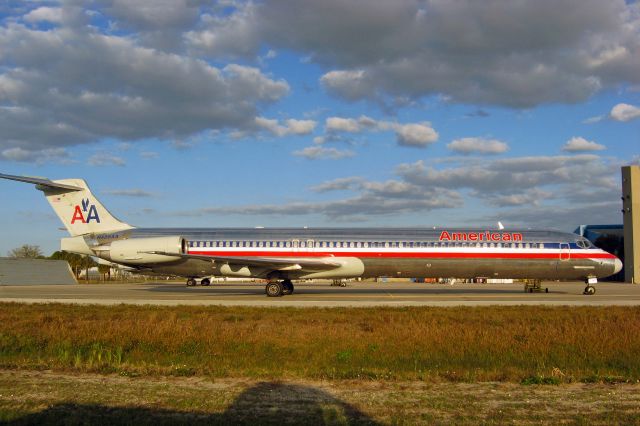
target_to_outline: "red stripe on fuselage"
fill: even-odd
[[[296,252],[288,251],[205,251],[198,250],[187,252],[190,254],[217,257],[290,257],[294,258],[325,257],[346,257],[369,258],[462,258],[466,259],[470,258],[495,259],[559,259],[561,255],[569,257],[572,259],[615,259],[614,255],[605,252],[599,253],[562,252],[556,251],[548,253],[504,252],[493,253],[453,252],[417,252],[413,253],[407,252],[322,252],[316,251],[312,252],[300,251]]]

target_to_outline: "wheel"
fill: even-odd
[[[282,283],[278,282],[271,282],[267,284],[265,289],[267,296],[272,297],[279,297],[283,295],[283,287]]]
[[[195,286],[196,284],[196,282],[194,278],[189,278],[186,283],[187,286]]]
[[[291,281],[289,280],[285,280],[282,282],[283,290],[283,295],[285,295],[292,294],[294,290],[294,287]]]
[[[532,287],[529,288],[529,293],[533,293],[534,292],[534,288]]]
[[[210,280],[206,278],[202,280],[201,283],[202,286],[209,286],[210,284]]]
[[[549,289],[547,288],[545,288],[545,293],[548,293],[549,291]]]
[[[587,285],[584,290],[584,292],[583,294],[587,295],[591,295],[595,294],[596,290],[595,287],[591,286],[592,285]]]

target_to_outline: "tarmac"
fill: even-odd
[[[142,284],[86,284],[70,285],[0,286],[0,302],[37,303],[54,303],[112,305],[120,304],[177,306],[182,305],[264,306],[273,307],[361,307],[384,306],[391,307],[414,306],[478,306],[501,305],[600,306],[640,306],[640,285],[620,283],[596,283],[597,293],[588,297],[582,294],[585,284],[581,282],[544,282],[541,287],[549,289],[548,293],[525,293],[522,284],[441,284],[382,282],[367,282],[350,282],[346,287],[337,287],[319,283],[295,283],[294,294],[276,298],[266,297],[263,283],[233,283],[213,284],[208,287],[188,287],[180,283],[151,282]]]

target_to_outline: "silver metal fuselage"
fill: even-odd
[[[108,244],[114,240],[171,236],[183,236],[188,242],[188,254],[232,258],[290,258],[293,264],[298,259],[336,259],[342,266],[330,270],[290,269],[274,270],[260,266],[181,258],[174,261],[145,265],[143,270],[156,273],[193,277],[217,275],[277,279],[380,277],[451,277],[462,278],[483,277],[549,279],[581,279],[606,277],[620,270],[621,263],[615,256],[593,246],[588,241],[576,234],[545,230],[501,230],[446,228],[267,228],[136,228],[109,234],[97,234],[93,236],[99,244]]]

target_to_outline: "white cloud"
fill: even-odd
[[[304,135],[312,133],[316,126],[317,122],[313,120],[305,120],[287,119],[286,122],[286,126],[289,132],[289,133],[297,135]]]
[[[568,152],[579,152],[598,151],[606,149],[605,145],[598,144],[592,141],[589,141],[581,137],[573,137],[567,141],[561,150]]]
[[[274,203],[276,204],[204,208],[175,214],[194,216],[232,214],[263,216],[268,215],[289,216],[321,214],[332,220],[353,221],[384,216],[427,212],[438,209],[476,208],[479,201],[489,206],[501,208],[488,221],[495,223],[500,219],[510,226],[540,226],[571,230],[579,223],[598,223],[604,216],[610,221],[618,215],[619,164],[593,155],[580,154],[561,156],[518,157],[488,160],[485,158],[459,157],[443,169],[436,169],[423,161],[398,166],[396,173],[399,178],[382,181],[370,181],[362,177],[354,176],[330,180],[309,188],[327,197],[348,190],[353,196],[320,202]],[[456,219],[452,213],[450,222]]]
[[[635,106],[623,103],[621,103],[614,106],[611,111],[610,116],[613,120],[626,122],[635,119],[640,118],[640,107]]]
[[[156,196],[156,194],[136,188],[137,189],[131,189],[107,190],[102,192],[109,195],[129,197],[138,198],[145,198],[152,197]]]
[[[425,147],[437,141],[439,136],[437,132],[431,127],[430,123],[413,123],[409,124],[399,125],[396,130],[396,136],[399,144],[404,146],[421,147]]]
[[[339,178],[329,181],[323,183],[310,188],[311,191],[319,193],[323,193],[333,191],[348,190],[357,189],[363,181],[363,179],[359,177],[349,177],[345,178]]]
[[[0,127],[2,131],[0,150],[19,147],[27,151],[33,151],[95,142],[108,137],[130,142],[147,138],[186,139],[210,130],[253,130],[259,107],[276,102],[289,92],[289,86],[284,80],[271,78],[256,68],[232,64],[217,68],[200,59],[141,46],[137,37],[105,35],[97,28],[84,25],[68,26],[65,14],[65,26],[43,31],[15,23],[0,27],[0,102]],[[290,122],[291,130],[300,131],[309,123]],[[63,12],[68,15],[74,8]]]
[[[281,137],[291,135],[303,135],[312,133],[318,123],[313,120],[303,120],[289,119],[285,121],[285,125],[281,125],[277,119],[269,119],[262,117],[257,117],[255,120],[256,126],[269,132],[276,136]]]
[[[352,157],[356,154],[352,151],[348,150],[341,150],[334,148],[327,148],[320,146],[310,146],[301,150],[295,151],[293,155],[306,158],[311,160],[322,159],[328,159],[335,160]]]
[[[338,70],[328,72],[321,77],[320,82],[329,92],[345,99],[354,101],[371,96],[373,81],[372,83],[363,70]]]
[[[526,206],[525,205],[539,206],[545,199],[553,198],[553,194],[548,191],[544,191],[537,188],[533,188],[522,192],[511,194],[491,194],[487,196],[483,196],[483,194],[478,194],[479,197],[483,198],[491,205],[499,207]]]
[[[588,118],[582,121],[583,124],[592,124],[597,123],[605,119],[607,117],[604,115],[599,115],[601,116],[596,116]]]
[[[414,123],[400,123],[382,120],[376,120],[370,117],[363,115],[356,119],[352,118],[332,117],[327,118],[325,124],[325,131],[329,133],[345,132],[350,133],[358,133],[367,131],[371,132],[394,131],[398,144],[403,146],[424,147],[438,140],[438,134],[428,122]],[[316,143],[324,143],[326,138],[318,139]]]
[[[498,154],[506,152],[509,148],[507,144],[501,141],[494,139],[490,139],[471,137],[465,138],[457,139],[448,144],[447,147],[451,150],[465,155],[474,153],[485,154]]]
[[[326,119],[325,126],[325,130],[329,132],[348,132],[355,133],[360,131],[360,126],[357,120],[350,118],[334,117],[330,117]]]
[[[598,187],[603,184],[597,180],[603,176],[618,172],[618,165],[609,165],[596,155],[586,154],[580,154],[571,156],[540,156],[507,158],[488,161],[484,159],[472,159],[460,162],[459,166],[439,169],[427,165],[424,161],[420,160],[414,163],[402,164],[397,168],[397,174],[407,182],[417,185],[453,189],[470,189],[485,194],[510,194],[522,192],[528,189],[549,185],[572,184],[579,181],[582,185]],[[585,175],[584,170],[589,170],[589,174]]]
[[[124,159],[107,153],[96,153],[88,159],[88,164],[92,166],[102,167],[105,166],[121,166],[119,167],[125,166],[126,163]]]
[[[20,147],[4,149],[0,154],[0,158],[5,160],[19,162],[25,162],[29,163],[31,162],[39,164],[55,162],[56,163],[67,163],[71,162],[69,152],[63,148],[49,148],[41,150],[27,150]]]
[[[350,101],[365,100],[382,101],[399,97],[413,100],[432,95],[443,95],[455,102],[505,105],[516,108],[526,108],[546,103],[570,103],[581,102],[599,91],[625,84],[631,86],[640,84],[640,59],[637,53],[640,46],[640,15],[637,2],[590,0],[527,0],[514,2],[462,0],[453,2],[441,1],[370,1],[365,3],[337,1],[303,2],[296,0],[265,1],[261,2],[235,2],[216,13],[187,37],[187,43],[216,58],[226,54],[254,56],[265,46],[296,51],[328,69],[320,83],[332,94]]]
[[[62,22],[63,18],[62,12],[62,8],[44,7],[40,7],[35,9],[24,15],[23,19],[28,22],[33,23],[46,21],[47,22],[54,23],[58,24]]]

